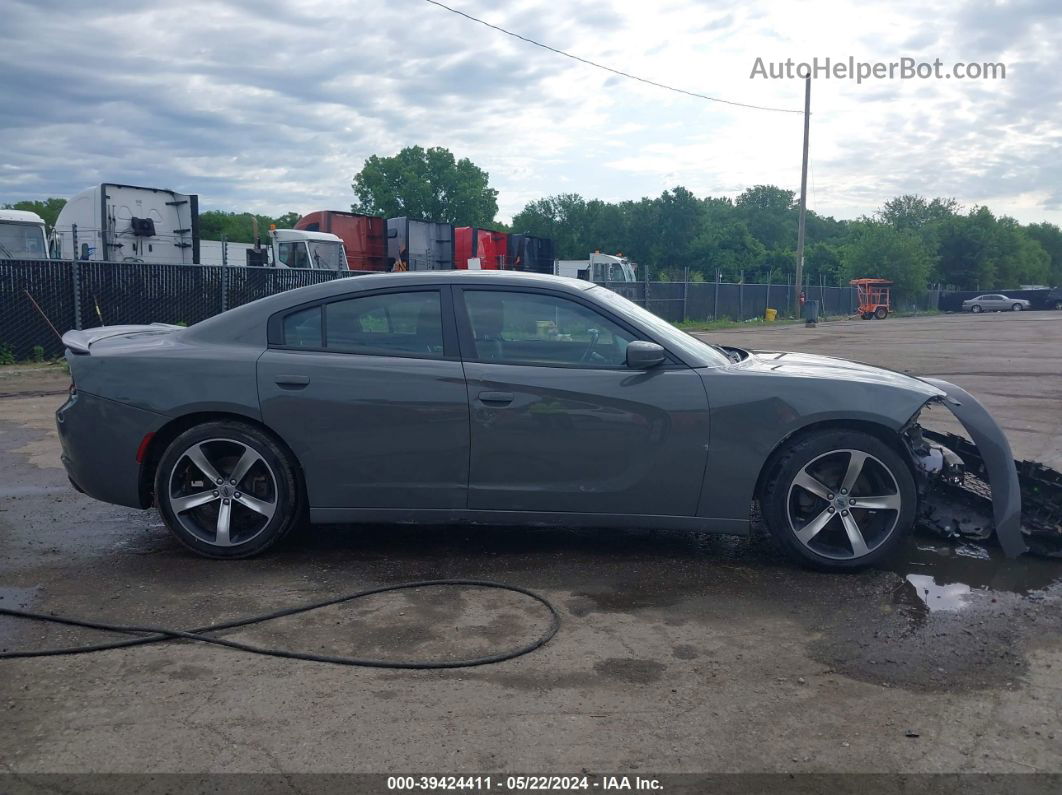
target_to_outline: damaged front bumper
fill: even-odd
[[[990,496],[965,487],[967,463],[959,452],[939,442],[944,436],[925,431],[913,423],[906,436],[918,469],[923,475],[921,486],[923,491],[921,522],[945,534],[984,538],[994,532],[1003,551],[1009,557],[1016,557],[1029,549],[1022,531],[1022,494],[1013,454],[1003,431],[983,406],[970,394],[955,384],[932,378],[921,379],[946,393],[938,401],[949,409],[970,436],[978,454],[978,471],[972,473],[987,480]]]

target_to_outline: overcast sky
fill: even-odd
[[[685,97],[608,74],[489,30],[420,0],[211,0],[207,2],[5,0],[0,29],[0,202],[73,194],[103,180],[198,192],[203,208],[278,212],[349,208],[351,177],[370,154],[391,155],[406,145],[444,146],[486,169],[499,193],[500,219],[507,220],[530,200],[562,191],[611,200],[642,197],[682,184],[700,195],[734,195],[754,183],[799,188],[801,115],[756,111]],[[981,203],[1025,221],[1062,221],[1062,1],[783,2],[666,0],[449,0],[448,4],[529,37],[652,80],[735,101],[800,109],[803,81],[750,79],[757,56],[767,61],[941,59],[947,71],[954,62],[1002,62],[1007,70],[1003,80],[814,80],[812,94],[810,208],[841,217],[858,217],[899,193],[953,196],[966,206]]]

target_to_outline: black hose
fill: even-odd
[[[374,588],[298,607],[288,608],[265,614],[185,631],[166,628],[112,624],[0,607],[0,614],[18,618],[142,636],[126,640],[72,647],[35,650],[0,651],[0,659],[29,658],[90,653],[178,639],[190,640],[227,647],[250,653],[283,658],[361,667],[404,669],[442,669],[478,666],[510,660],[538,649],[555,636],[560,626],[560,617],[556,609],[545,597],[523,587],[482,580],[443,579],[420,581]],[[545,606],[550,614],[550,625],[539,638],[519,648],[491,655],[461,660],[377,660],[346,656],[325,655],[256,646],[215,637],[206,634],[260,623],[387,592],[437,586],[476,587],[510,591],[527,596]]]

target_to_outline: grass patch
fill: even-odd
[[[725,317],[709,320],[697,321],[689,320],[673,324],[679,329],[690,332],[694,331],[699,332],[726,329],[758,327],[768,327],[791,324],[804,321],[786,317],[780,317],[776,320],[768,322],[762,318],[753,318],[742,322]]]

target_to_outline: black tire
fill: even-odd
[[[878,307],[874,313],[875,318],[881,320],[886,319],[890,311],[885,307]]]
[[[972,306],[970,311],[973,313],[980,313],[984,310],[983,309],[980,305],[974,305]]]
[[[232,559],[249,557],[261,553],[284,537],[301,519],[303,501],[294,463],[289,454],[271,435],[252,425],[234,420],[221,420],[195,426],[176,437],[164,451],[155,475],[155,501],[164,522],[180,543],[204,557]],[[194,463],[188,454],[197,448],[222,481],[234,473],[246,450],[257,457],[235,485],[230,482],[211,483],[204,470]],[[204,499],[201,505],[175,511],[175,500]],[[221,532],[222,505],[226,506],[225,533]]]
[[[805,565],[824,571],[853,571],[874,565],[893,553],[913,526],[917,508],[917,491],[909,466],[899,453],[876,437],[854,430],[835,429],[809,433],[787,444],[773,460],[761,496],[762,514],[769,530],[785,551]],[[843,478],[854,457],[849,450],[868,456],[850,494],[840,494]],[[858,500],[879,490],[891,502],[898,502],[898,508],[879,510],[858,507]],[[806,468],[818,467],[814,480],[829,493],[818,497],[793,481],[803,477]],[[867,552],[857,554],[847,522],[854,523]],[[812,529],[818,518],[825,521],[809,540],[803,542],[797,534]],[[811,519],[801,524],[799,515],[803,511]],[[856,507],[850,507],[850,500],[856,500]],[[836,470],[836,478],[830,474],[831,468]]]
[[[867,312],[865,312],[861,314],[861,318],[865,320],[870,320],[874,317],[873,313]]]
[[[1018,312],[1023,311],[1023,306],[1019,303],[1015,303],[1012,307],[1012,311],[1016,311]]]

